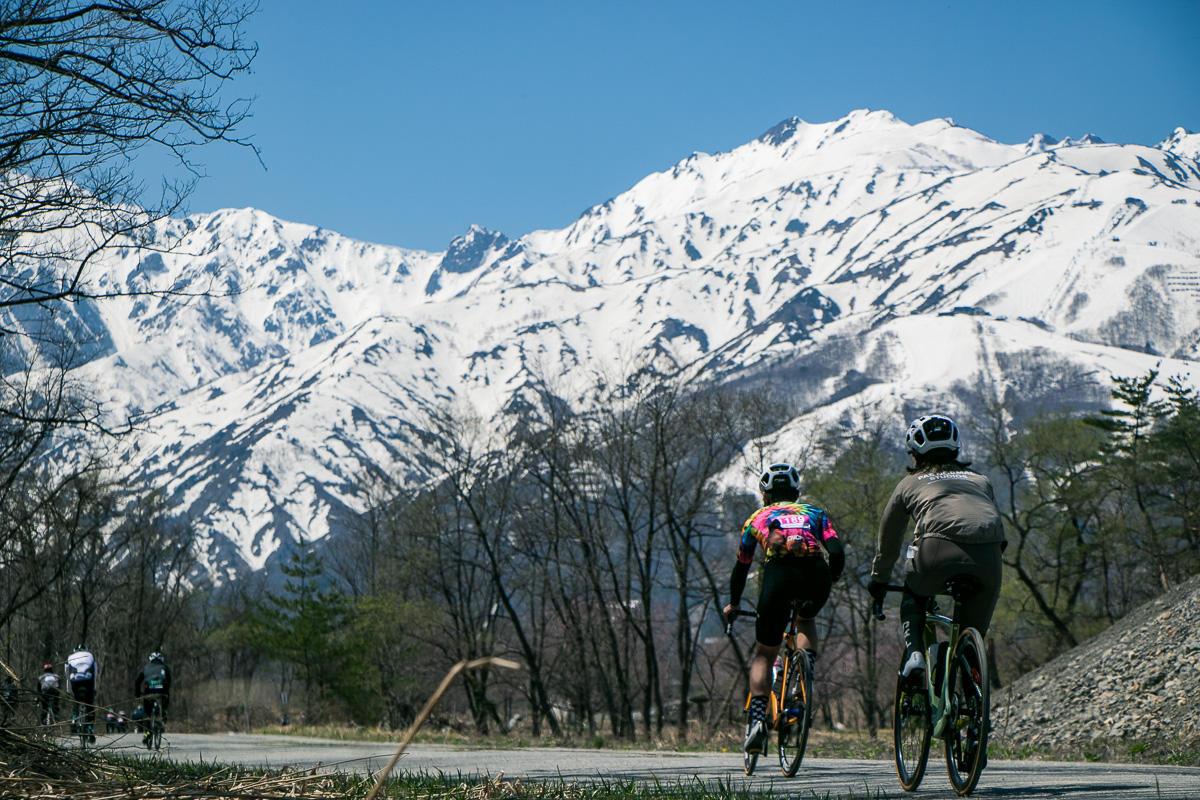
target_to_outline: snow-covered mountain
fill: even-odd
[[[370,465],[390,465],[422,406],[467,401],[485,416],[498,410],[534,373],[569,380],[651,347],[692,376],[736,382],[787,381],[809,415],[863,402],[909,411],[979,377],[1032,402],[1093,402],[1105,396],[1109,374],[1137,375],[1161,362],[1163,372],[1200,382],[1200,136],[1178,129],[1158,147],[1104,143],[1093,136],[1058,142],[1042,135],[1012,146],[941,119],[910,126],[883,111],[857,111],[838,121],[814,125],[793,118],[729,153],[695,154],[586,212],[566,229],[537,231],[515,239],[474,226],[439,254],[367,244],[247,208],[164,222],[157,238],[166,251],[121,250],[102,264],[106,288],[133,289],[164,279],[215,291],[190,303],[144,298],[105,301],[86,311],[98,345],[84,372],[104,387],[114,409],[143,414],[143,431],[124,444],[123,459],[137,476],[164,486],[205,532],[209,563],[218,574],[259,568],[297,533],[314,540],[334,531],[362,506],[357,477]]]

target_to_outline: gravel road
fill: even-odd
[[[794,779],[782,778],[775,759],[761,758],[754,777],[743,776],[739,753],[678,753],[550,748],[483,750],[437,745],[413,746],[396,768],[409,772],[441,772],[452,777],[502,774],[508,779],[578,782],[602,779],[654,779],[662,783],[724,780],[778,794],[832,796],[904,796],[890,761],[807,758]],[[1118,797],[1126,800],[1181,798],[1200,800],[1200,768],[1076,763],[991,761],[973,797],[1085,800]],[[319,766],[348,772],[381,769],[395,748],[387,743],[353,743],[281,736],[168,734],[163,757],[182,762],[238,763],[248,766]],[[940,758],[935,761],[931,752],[931,764],[920,790],[927,796],[953,796]],[[98,746],[121,752],[154,757],[136,746],[136,737],[101,737]]]

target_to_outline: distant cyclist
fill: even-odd
[[[66,668],[68,682],[76,707],[73,723],[77,726],[74,732],[87,734],[90,742],[95,743],[94,727],[95,715],[95,704],[98,674],[98,666],[94,656],[82,642],[67,659]]]
[[[815,617],[828,599],[832,583],[838,579],[844,567],[844,549],[827,514],[816,507],[799,502],[800,477],[795,467],[777,462],[761,473],[758,484],[763,504],[744,524],[736,561],[730,580],[730,603],[724,609],[726,620],[736,617],[755,552],[760,545],[765,553],[755,629],[756,646],[750,669],[750,726],[744,746],[747,753],[761,752],[768,736],[768,710],[772,668],[788,625],[793,601],[798,603],[797,645],[815,657],[817,642]],[[829,563],[825,561],[822,548],[829,553]]]
[[[161,652],[154,652],[149,655],[147,663],[140,670],[135,680],[135,696],[142,699],[142,707],[144,718],[149,719],[154,699],[158,699],[165,720],[171,685],[171,673]],[[144,737],[144,743],[148,741],[151,735],[148,730]]]
[[[11,674],[5,674],[3,684],[0,688],[0,718],[6,726],[15,714],[16,709],[17,695],[18,687]]]
[[[43,721],[56,719],[58,714],[58,705],[61,694],[59,677],[55,674],[53,665],[48,663],[44,665],[42,673],[38,678],[37,688],[41,718]]]
[[[884,511],[880,526],[869,591],[878,604],[882,602],[891,572],[901,550],[910,516],[915,522],[914,540],[908,550],[904,565],[904,590],[899,613],[907,652],[900,674],[915,681],[926,667],[923,640],[927,598],[942,591],[948,579],[963,576],[971,578],[972,590],[960,599],[958,624],[975,627],[983,636],[987,632],[1001,589],[1002,550],[1006,545],[1002,522],[988,477],[969,469],[969,461],[960,460],[960,436],[956,424],[947,416],[936,414],[918,417],[908,428],[905,443],[914,463],[896,487]]]

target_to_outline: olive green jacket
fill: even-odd
[[[964,544],[982,544],[1005,541],[1004,531],[991,484],[987,477],[972,470],[954,466],[924,470],[907,475],[896,487],[885,509],[879,528],[876,554],[872,568],[872,579],[887,583],[893,566],[898,558],[910,517],[916,522],[915,538],[940,537]]]

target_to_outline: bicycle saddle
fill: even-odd
[[[969,575],[955,575],[947,580],[943,589],[942,593],[949,595],[955,600],[959,601],[970,596],[976,592],[981,588],[981,582],[976,578]]]

